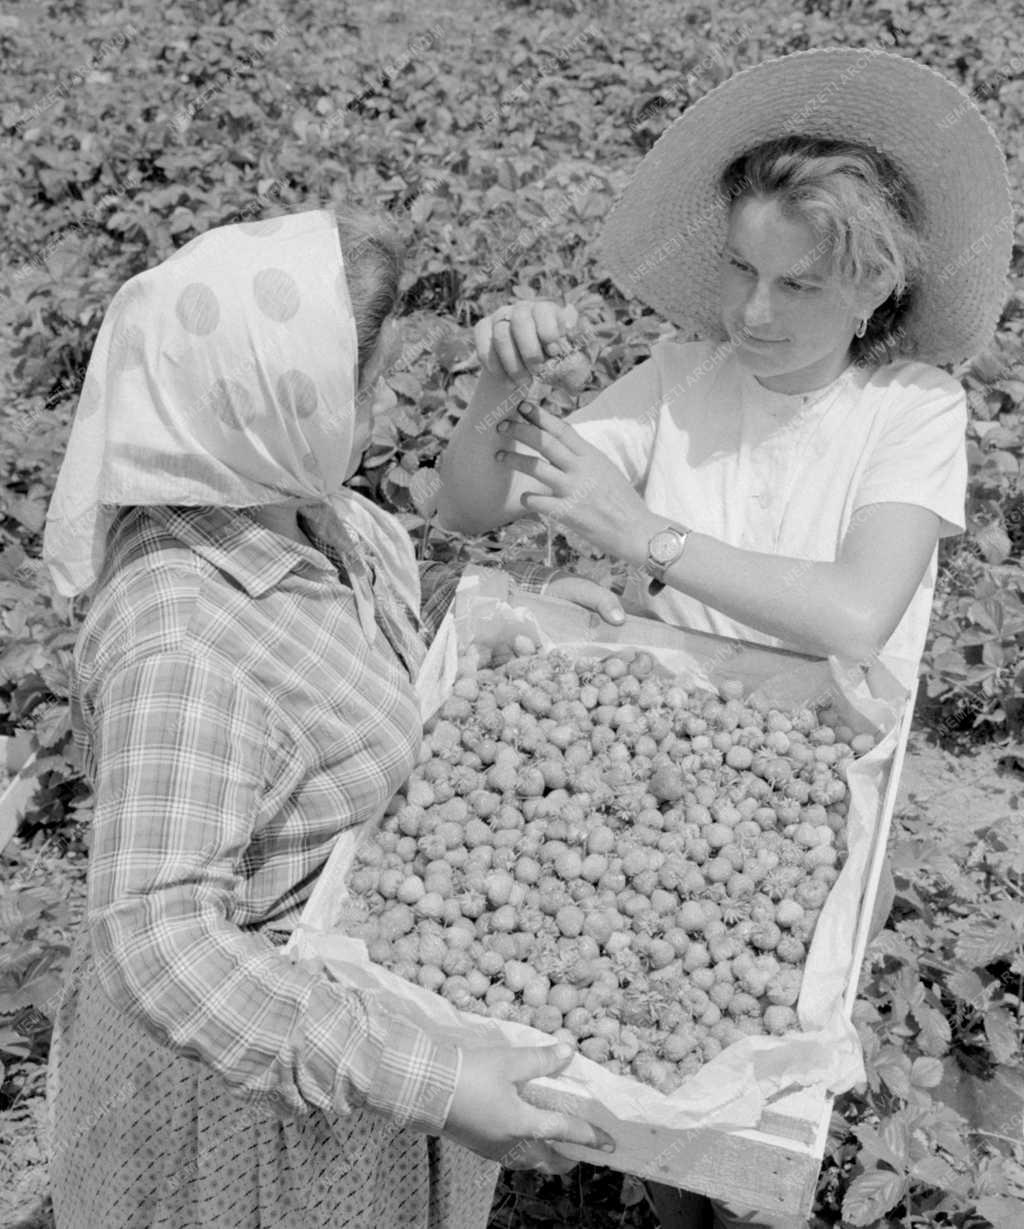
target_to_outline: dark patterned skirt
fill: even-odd
[[[316,1111],[295,1121],[241,1104],[218,1074],[158,1042],[110,1003],[97,978],[84,926],[73,951],[54,1030],[47,1086],[51,1141],[51,1188],[57,1229],[368,1229],[486,1229],[499,1167],[447,1141],[396,1127],[383,1118],[363,1111],[347,1117]]]

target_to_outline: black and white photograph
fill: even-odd
[[[1024,1229],[1024,0],[20,0],[0,0],[0,197],[4,219],[0,394],[0,1229]]]

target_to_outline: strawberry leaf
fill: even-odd
[[[854,1133],[861,1145],[862,1152],[873,1162],[880,1162],[891,1166],[894,1170],[901,1171],[905,1168],[908,1160],[905,1135],[891,1119],[884,1121],[880,1130],[865,1124],[860,1124],[854,1127]]]
[[[985,967],[1005,956],[1012,954],[1020,944],[1020,937],[1011,924],[1005,923],[998,924],[982,923],[973,926],[963,932],[956,942],[955,951],[958,958],[975,967]]]
[[[989,1007],[984,1015],[984,1031],[995,1060],[1000,1063],[1010,1063],[1019,1058],[1021,1042],[1018,1026],[1007,1010],[1001,1007]]]
[[[943,1071],[942,1064],[938,1058],[925,1056],[913,1059],[910,1077],[911,1084],[919,1088],[929,1088],[937,1086],[942,1081]]]
[[[854,1226],[869,1226],[874,1224],[902,1198],[907,1188],[907,1179],[898,1174],[880,1170],[875,1170],[861,1175],[854,1179],[847,1191],[842,1204],[843,1220]]]
[[[927,1055],[939,1058],[948,1051],[952,1036],[950,1024],[941,1011],[927,1004],[921,1004],[914,1009],[913,1014],[919,1027],[918,1044]]]
[[[946,988],[958,998],[979,1010],[983,1009],[991,994],[991,983],[987,984],[973,969],[960,969],[949,975],[946,980]]]

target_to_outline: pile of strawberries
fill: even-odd
[[[367,942],[370,958],[469,1011],[521,1022],[575,1043],[586,1057],[670,1092],[712,1056],[745,1034],[794,1031],[804,962],[815,924],[844,858],[848,763],[875,744],[871,735],[856,735],[829,711],[782,710],[731,682],[720,693],[682,688],[642,650],[586,663],[558,651],[542,654],[527,637],[489,655],[472,648],[462,661],[453,693],[427,729],[418,766],[372,838],[360,847],[350,878],[349,925]]]

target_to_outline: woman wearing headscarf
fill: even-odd
[[[568,1168],[550,1140],[607,1141],[580,1119],[535,1109],[518,1096],[523,1083],[566,1065],[562,1047],[468,1050],[437,1041],[370,992],[355,991],[292,963],[281,949],[341,831],[376,821],[414,763],[421,732],[414,682],[423,653],[416,560],[398,520],[346,487],[369,437],[369,390],[383,358],[378,334],[397,303],[399,267],[372,235],[342,249],[336,217],[314,210],[210,231],[123,287],[109,308],[92,355],[48,517],[44,551],[60,592],[92,595],[76,647],[72,723],[94,790],[86,923],[75,945],[55,1026],[49,1076],[52,1187],[57,1229],[345,1229],[484,1227],[499,1166]]]
[[[678,335],[564,421],[542,409],[500,414],[551,354],[563,353],[576,321],[574,309],[536,300],[501,308],[476,327],[484,372],[442,459],[441,520],[449,529],[479,534],[529,512],[545,513],[630,567],[625,605],[667,622],[732,638],[839,657],[856,666],[881,662],[910,688],[923,650],[936,575],[938,540],[964,530],[966,401],[962,386],[938,364],[957,364],[988,344],[1004,301],[1014,221],[1002,151],[978,108],[939,73],[900,56],[872,50],[834,49],[793,54],[740,72],[687,109],[647,154],[603,230],[602,256],[617,284],[677,325]],[[654,1203],[665,1227],[794,1226],[795,1219],[710,1205],[709,1200],[652,1183]],[[744,1194],[756,1202],[756,1173]]]

